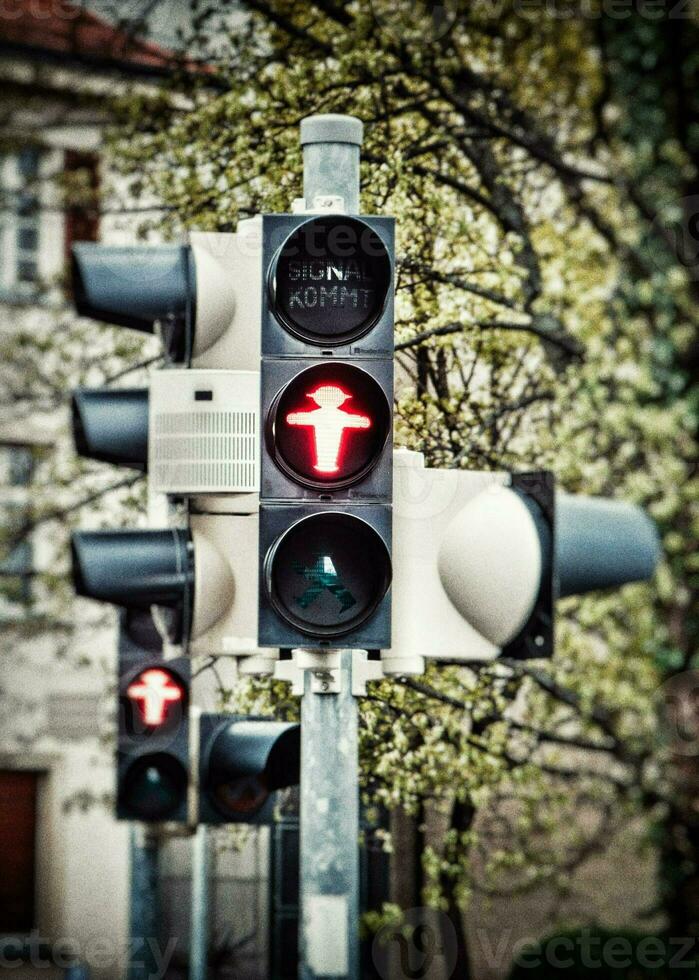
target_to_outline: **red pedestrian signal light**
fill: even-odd
[[[144,724],[148,726],[158,726],[163,724],[167,719],[170,712],[170,705],[174,702],[182,702],[185,697],[182,687],[164,670],[157,668],[152,668],[143,672],[127,688],[127,696],[137,704]]]
[[[315,407],[307,411],[290,412],[285,419],[286,424],[309,427],[313,432],[313,454],[315,461],[312,467],[320,474],[334,474],[338,472],[341,450],[344,457],[347,448],[343,445],[345,432],[354,429],[368,429],[372,426],[369,417],[356,413],[352,413],[342,406],[353,396],[336,385],[325,384],[308,393],[307,397],[314,403]]]
[[[359,481],[379,462],[391,432],[391,410],[381,385],[366,371],[347,363],[315,365],[298,374],[281,390],[268,415],[267,426],[268,449],[279,468],[300,485],[315,488],[343,488]]]
[[[138,637],[128,632],[128,616],[122,618],[119,663],[119,712],[118,717],[116,810],[118,819],[150,821],[186,821],[189,760],[189,693],[191,666],[187,656],[164,661],[158,651],[148,651],[141,647]]]

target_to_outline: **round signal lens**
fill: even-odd
[[[347,344],[367,333],[381,317],[389,290],[392,274],[390,258],[385,244],[376,232],[360,219],[336,215],[314,218],[299,226],[284,242],[273,265],[270,287],[273,308],[278,318],[289,332],[306,342],[323,346]]]
[[[251,816],[261,809],[269,796],[269,792],[264,779],[264,774],[243,776],[231,781],[218,784],[213,790],[212,794],[214,802],[218,810],[225,816]]]
[[[268,419],[268,442],[270,452],[279,466],[295,481],[307,486],[320,489],[345,487],[363,478],[379,461],[390,433],[391,411],[381,385],[366,371],[346,363],[315,365],[297,375],[282,390],[273,404]]]
[[[270,600],[280,616],[300,631],[315,637],[336,637],[356,629],[371,617],[387,592],[391,579],[390,557],[383,539],[369,524],[354,515],[335,512],[310,515],[299,521],[281,536],[270,550],[266,562],[266,585]]]
[[[151,821],[166,820],[174,815],[184,800],[188,782],[187,772],[177,759],[163,753],[157,753],[139,758],[129,769],[124,780],[120,803],[138,818]]]

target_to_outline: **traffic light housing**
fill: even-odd
[[[85,242],[74,244],[72,251],[72,288],[75,307],[80,315],[145,333],[156,334],[161,338],[167,359],[175,364],[257,370],[259,357],[259,332],[250,330],[251,317],[259,316],[259,257],[260,223],[257,217],[240,222],[236,233],[191,232],[188,245],[152,244],[114,246]]]
[[[390,642],[393,367],[393,319],[394,219],[336,214],[263,216],[262,234],[261,435],[260,494],[260,595],[258,641],[260,646],[381,647]]]
[[[188,817],[190,664],[186,657],[164,660],[157,650],[157,631],[148,615],[122,616],[118,665],[118,706],[116,819],[143,821],[147,823],[186,822]]]
[[[421,454],[400,449],[395,455],[393,626],[393,646],[381,650],[384,669],[388,674],[421,673],[426,658],[453,661],[490,661],[500,656],[522,659],[552,656],[554,649],[555,604],[558,598],[651,578],[661,554],[656,528],[640,508],[624,502],[572,496],[556,491],[551,473],[515,473],[426,469]]]
[[[199,721],[199,790],[198,822],[208,824],[241,823],[258,824],[271,823],[275,791],[298,784],[300,771],[300,725],[260,718],[220,714],[201,714]]]

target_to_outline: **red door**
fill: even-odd
[[[37,809],[37,792],[38,774],[31,772],[0,770],[0,933],[26,933],[35,927],[35,848]]]

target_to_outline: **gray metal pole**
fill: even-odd
[[[193,838],[192,847],[192,873],[189,980],[206,980],[208,968],[209,914],[209,843],[206,825],[199,825]]]
[[[359,182],[360,148],[363,136],[363,124],[358,118],[343,115],[326,114],[307,117],[302,120],[300,129],[304,169],[304,197],[306,209],[313,209],[318,197],[342,197],[344,201],[344,211],[351,214],[359,213]]]
[[[299,977],[303,980],[332,977],[354,980],[359,977],[359,950],[358,927],[359,912],[358,785],[358,715],[357,702],[351,691],[352,651],[341,651],[339,676],[340,692],[335,694],[315,693],[312,688],[315,679],[311,671],[306,671],[301,713],[300,901],[302,911]]]
[[[159,930],[160,917],[158,880],[159,848],[158,838],[141,825],[134,824],[131,828],[130,929],[130,945],[127,980],[148,980],[157,974],[158,968],[160,935]]]
[[[357,703],[351,691],[352,651],[340,652],[339,692],[328,693],[308,669],[305,674],[301,709],[300,898],[301,909],[299,977],[303,980],[334,977],[356,980],[359,976],[358,723]],[[344,213],[359,213],[359,171],[363,124],[353,116],[321,115],[305,118],[301,123],[304,169],[304,200],[307,211],[329,206],[331,198],[342,198]]]

